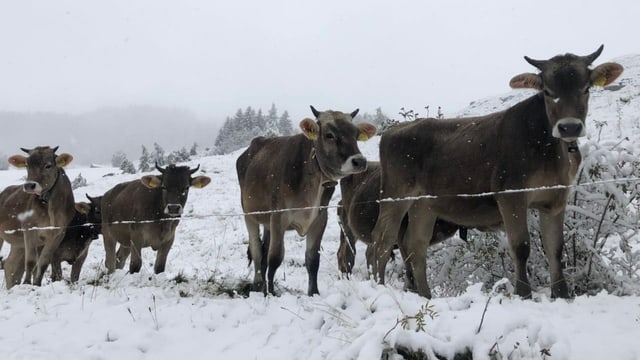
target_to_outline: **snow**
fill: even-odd
[[[350,279],[341,278],[336,261],[339,233],[335,210],[331,209],[322,247],[319,280],[320,295],[307,297],[307,275],[304,265],[305,241],[293,232],[287,232],[285,260],[276,275],[276,289],[281,295],[277,297],[253,293],[243,296],[245,286],[253,280],[253,266],[247,267],[247,235],[243,220],[234,162],[241,150],[228,155],[203,157],[191,162],[190,166],[201,164],[202,173],[212,178],[212,183],[204,189],[191,189],[165,274],[153,275],[154,251],[143,248],[143,266],[140,274],[128,274],[123,269],[105,277],[102,239],[93,241],[78,284],[45,280],[41,288],[23,284],[6,291],[3,278],[0,287],[0,359],[211,359],[359,359],[402,358],[395,349],[421,350],[431,358],[436,354],[449,358],[468,351],[475,359],[640,359],[640,296],[616,296],[602,292],[594,296],[581,296],[568,300],[550,300],[546,288],[538,288],[532,301],[511,296],[509,281],[503,280],[489,292],[483,291],[482,284],[472,284],[462,295],[429,300],[403,290],[403,280],[396,274],[399,264],[389,267],[388,284],[382,286],[367,278],[363,257],[364,249],[360,243],[354,272]],[[640,138],[640,55],[616,59],[628,68],[617,84],[626,85],[618,90],[593,90],[589,119],[589,136],[616,143],[620,137]],[[100,195],[118,183],[138,178],[140,174],[122,175],[114,168],[79,168],[71,164],[66,171],[71,180],[81,173],[88,185],[75,190],[76,199]],[[523,91],[478,101],[460,114],[484,113],[500,109],[527,96]],[[23,182],[24,170],[13,169],[0,172],[0,187]],[[376,160],[379,137],[360,145],[368,159]],[[607,120],[609,125],[599,136],[593,125],[593,120]],[[419,330],[415,319],[401,320],[424,312],[424,330]],[[628,143],[638,155],[638,140]],[[10,245],[4,245],[0,254],[6,257]],[[335,206],[340,198],[337,191],[330,205]],[[70,267],[65,264],[62,271],[69,277]]]

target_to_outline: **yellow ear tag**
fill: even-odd
[[[152,179],[148,184],[149,187],[154,189],[159,187],[161,184],[160,182],[155,179]]]
[[[307,136],[307,138],[313,141],[316,141],[317,139],[318,138],[316,133],[308,133]]]
[[[593,82],[593,86],[594,85],[602,87],[605,85],[606,81],[607,80],[605,76],[600,76]]]
[[[369,140],[369,137],[363,132],[361,132],[358,137],[357,140],[360,141],[365,141]]]

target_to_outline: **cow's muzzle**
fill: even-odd
[[[37,182],[32,181],[28,181],[23,184],[23,191],[30,194],[35,194],[39,195],[41,194],[43,189],[41,185]]]
[[[168,204],[165,208],[164,212],[166,215],[173,216],[179,216],[183,213],[183,209],[182,205],[178,204]]]
[[[341,170],[343,174],[352,174],[362,172],[367,169],[367,159],[361,154],[356,154],[358,155],[353,155],[348,158],[342,166]]]
[[[586,135],[586,130],[584,124],[580,119],[574,118],[563,118],[558,121],[553,129],[552,136],[567,142],[571,142],[577,140],[577,138],[582,137]]]

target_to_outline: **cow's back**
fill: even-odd
[[[161,199],[161,189],[151,189],[144,186],[139,179],[127,182],[118,184],[104,194],[101,202],[102,218],[103,225],[108,225],[114,222],[122,221],[149,220],[157,219],[162,216],[162,208],[159,199]]]
[[[295,201],[295,195],[305,191],[302,187],[304,178],[303,169],[305,165],[305,158],[309,156],[312,148],[310,142],[302,134],[292,136],[268,138],[261,137],[255,138],[247,149],[237,158],[236,167],[241,190],[242,204],[244,212],[273,210],[285,206],[285,199]]]

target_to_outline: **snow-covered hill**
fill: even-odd
[[[153,275],[154,252],[143,249],[144,264],[141,273],[133,275],[118,271],[108,278],[102,277],[104,270],[102,240],[97,240],[92,245],[78,284],[70,285],[64,282],[46,283],[41,287],[21,285],[7,291],[2,280],[0,286],[0,359],[177,359],[360,359],[401,358],[394,349],[421,350],[432,359],[435,353],[446,358],[459,354],[471,355],[476,359],[640,359],[640,296],[619,297],[603,293],[593,296],[581,296],[569,301],[548,299],[548,289],[538,289],[533,300],[524,301],[502,293],[484,293],[481,284],[472,284],[464,295],[428,300],[404,291],[398,264],[391,266],[388,285],[381,286],[366,278],[363,249],[359,246],[355,273],[350,280],[340,278],[336,261],[339,233],[335,212],[332,208],[322,247],[319,280],[320,296],[306,297],[307,275],[304,266],[305,241],[293,233],[287,233],[285,261],[277,273],[277,290],[283,295],[275,297],[252,293],[247,297],[237,295],[253,277],[253,267],[247,267],[246,248],[247,240],[234,165],[239,153],[201,158],[188,165],[201,164],[202,172],[214,179],[205,189],[192,189],[168,262],[166,274]],[[613,141],[627,136],[636,156],[640,153],[640,55],[615,59],[627,68],[621,78],[607,89],[593,89],[588,123],[590,140]],[[99,195],[118,183],[137,178],[141,174],[104,176],[117,171],[109,168],[81,168],[71,165],[66,172],[72,180],[81,173],[89,184],[75,191],[76,199],[84,199],[84,194]],[[503,108],[529,96],[529,92],[513,91],[506,94],[474,102],[459,115],[488,113]],[[0,171],[0,187],[20,183],[25,174],[23,170]],[[360,146],[371,161],[377,158],[378,136]],[[420,328],[413,317],[424,313],[424,329]],[[598,134],[596,121],[607,123]],[[0,254],[6,256],[9,248],[6,244]],[[69,266],[63,269],[68,278]],[[339,200],[335,194],[332,205]]]

